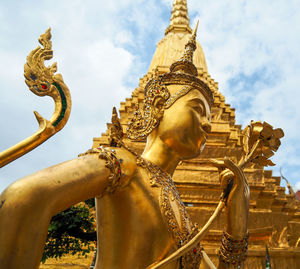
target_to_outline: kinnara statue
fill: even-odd
[[[176,269],[221,268],[242,268],[247,255],[248,233],[249,188],[243,169],[249,161],[266,165],[270,164],[269,158],[278,148],[283,133],[281,129],[274,130],[268,123],[252,122],[244,131],[244,154],[238,163],[228,158],[207,161],[219,169],[222,195],[215,213],[204,227],[199,227],[192,221],[171,178],[180,161],[193,158],[200,155],[211,127],[211,106],[213,102],[213,93],[209,87],[197,77],[197,69],[193,63],[193,54],[196,48],[196,27],[187,44],[183,56],[172,64],[168,73],[154,75],[147,84],[144,91],[144,107],[137,108],[127,130],[123,130],[118,119],[117,112],[114,108],[110,133],[110,146],[90,149],[77,158],[48,168],[23,178],[10,185],[0,196],[0,267],[8,269],[33,269],[39,266],[47,234],[47,229],[52,216],[81,201],[96,197],[97,230],[98,234],[98,254],[95,269],[128,269],[163,268]],[[213,264],[201,245],[201,239],[217,215],[225,206],[226,222],[219,251],[219,264]],[[148,139],[145,148],[141,156],[134,152],[123,140],[125,135],[132,140]]]

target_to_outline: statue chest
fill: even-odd
[[[175,243],[177,248],[179,248],[184,245],[198,233],[198,226],[192,222],[191,218],[187,211],[185,206],[181,199],[178,191],[173,181],[169,175],[150,163],[145,163],[145,160],[143,163],[147,169],[149,178],[147,180],[150,186],[156,193],[157,198],[155,199],[159,206],[161,216],[169,232]],[[201,252],[202,248],[200,244],[180,258],[180,268],[185,269],[192,269],[196,268],[198,269],[201,261]]]

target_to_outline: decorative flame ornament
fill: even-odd
[[[48,96],[52,97],[55,103],[55,110],[50,120],[45,119],[36,111],[34,111],[35,116],[39,124],[39,129],[32,135],[26,139],[6,150],[0,153],[0,168],[29,152],[44,142],[63,128],[67,122],[71,111],[71,97],[68,88],[64,82],[62,76],[59,74],[55,74],[57,67],[56,62],[47,68],[44,64],[44,61],[52,59],[53,55],[51,37],[51,31],[49,27],[45,33],[40,36],[38,40],[42,47],[39,46],[30,53],[27,58],[27,61],[24,66],[24,70],[25,82],[31,91],[38,96]]]
[[[250,162],[263,166],[273,166],[275,165],[269,158],[273,156],[278,149],[281,144],[280,140],[284,135],[284,131],[280,128],[274,129],[271,125],[265,122],[253,121],[243,130],[243,145],[244,155],[239,164],[243,167]]]

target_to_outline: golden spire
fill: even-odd
[[[170,24],[168,28],[167,28],[165,32],[166,36],[169,32],[184,32],[191,33],[192,31],[189,25],[190,24],[189,19],[187,5],[187,0],[174,0],[173,2],[173,6],[171,14]]]
[[[157,48],[155,52],[151,63],[148,71],[152,71],[159,67],[164,69],[167,73],[170,66],[182,56],[184,51],[185,46],[191,37],[192,31],[190,25],[187,7],[187,0],[173,0],[173,8],[171,14],[170,24],[166,30],[164,38],[158,43]],[[198,41],[195,41],[197,45],[197,49],[195,50],[193,60],[194,64],[198,69],[202,69],[203,71],[207,71],[206,60],[201,46]]]

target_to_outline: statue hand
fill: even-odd
[[[246,235],[248,228],[248,216],[249,208],[250,192],[247,180],[242,169],[232,162],[229,158],[225,158],[224,161],[213,161],[219,169],[225,169],[220,173],[219,177],[222,189],[226,191],[228,184],[232,184],[231,190],[227,198],[226,215],[226,224],[225,229],[227,233],[238,239],[242,239]]]

